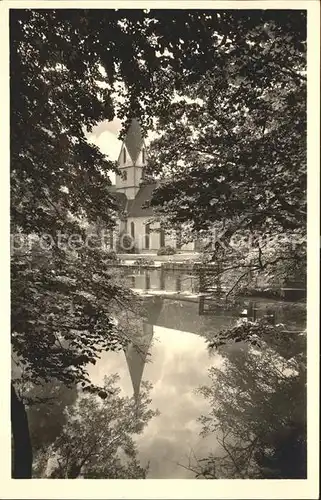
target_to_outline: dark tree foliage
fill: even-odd
[[[214,35],[219,41],[217,49],[211,60],[212,64],[206,71],[200,71],[196,79],[186,78],[184,88],[179,92],[164,116],[159,117],[157,128],[161,135],[152,146],[150,170],[159,174],[161,183],[150,203],[167,226],[180,225],[187,226],[186,239],[190,240],[197,236],[212,237],[212,241],[207,248],[210,258],[231,264],[235,259],[236,267],[244,271],[242,279],[246,278],[249,270],[265,273],[277,272],[289,279],[304,275],[305,262],[306,208],[306,23],[305,12],[241,11],[237,14],[225,12],[220,17],[220,27]],[[246,237],[251,244],[252,251],[248,259],[238,242]]]

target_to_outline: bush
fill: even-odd
[[[176,249],[168,245],[169,246],[163,247],[162,247],[157,251],[157,255],[161,256],[162,255],[172,255],[176,254]]]
[[[121,233],[119,236],[116,247],[117,247],[117,253],[134,254],[138,254],[139,252],[138,248],[136,246],[133,238],[127,233]]]
[[[115,251],[111,250],[112,251],[108,251],[106,255],[107,260],[116,261],[118,260],[117,255]]]
[[[135,260],[134,265],[145,266],[149,266],[154,265],[154,261],[143,257]]]

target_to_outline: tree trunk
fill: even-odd
[[[13,440],[13,454],[12,477],[15,479],[27,479],[32,478],[32,449],[28,423],[28,417],[23,402],[19,400],[14,387],[11,382],[11,425]]]
[[[68,471],[67,476],[68,479],[75,479],[79,477],[81,470],[81,465],[78,464],[78,462],[74,462],[76,463],[72,463],[72,464]]]

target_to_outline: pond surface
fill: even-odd
[[[158,268],[154,269],[142,269],[130,267],[124,271],[128,285],[132,287],[135,290],[144,290],[152,292],[154,291],[167,292],[186,292],[194,294],[199,292],[199,278],[191,273],[178,271],[169,271]]]
[[[88,367],[89,377],[94,384],[101,385],[105,376],[116,373],[120,376],[119,385],[123,394],[130,397],[139,395],[143,380],[150,382],[153,387],[150,394],[152,410],[158,409],[161,414],[151,419],[143,431],[136,439],[142,466],[149,464],[148,478],[194,478],[195,474],[183,466],[188,464],[190,456],[205,457],[212,453],[219,453],[220,447],[215,432],[204,438],[200,436],[201,425],[198,420],[201,415],[210,412],[209,401],[196,391],[199,387],[210,383],[209,370],[213,366],[221,370],[225,354],[230,353],[237,361],[242,349],[242,343],[234,344],[214,353],[208,349],[207,340],[239,322],[242,311],[246,310],[251,318],[254,313],[257,318],[269,314],[275,323],[283,323],[286,332],[297,332],[305,329],[305,304],[257,299],[241,299],[236,303],[204,304],[198,290],[197,278],[186,273],[152,270],[127,269],[125,273],[130,286],[144,297],[144,303],[147,315],[138,322],[137,344],[142,346],[143,353],[138,353],[132,345],[126,353],[104,352],[97,363]],[[52,409],[49,408],[41,425],[46,428],[52,425]],[[43,432],[35,420],[34,427],[34,434]]]
[[[296,330],[304,329],[305,315],[302,305],[291,304],[274,301],[242,301],[234,307],[218,308],[206,313],[202,312],[198,295],[196,277],[175,273],[162,273],[158,270],[148,271],[138,270],[134,273],[128,270],[128,277],[134,289],[145,294],[148,313],[147,321],[142,321],[141,325],[142,337],[147,338],[149,356],[147,362],[133,352],[126,357],[123,353],[105,353],[97,364],[89,369],[90,378],[95,383],[100,384],[105,376],[117,372],[120,376],[120,385],[126,395],[131,396],[138,392],[141,380],[147,380],[154,385],[151,393],[152,408],[160,410],[160,415],[151,420],[142,434],[137,439],[140,459],[143,465],[150,463],[149,478],[192,478],[196,475],[178,464],[186,464],[191,453],[197,456],[206,456],[217,449],[218,444],[214,433],[205,438],[199,436],[201,428],[198,418],[209,410],[208,402],[195,390],[200,386],[208,383],[208,369],[212,366],[221,367],[223,359],[220,354],[210,353],[207,347],[206,339],[224,329],[236,324],[243,309],[255,306],[258,316],[273,312],[275,321],[284,323],[287,329]],[[168,297],[149,297],[149,290],[171,292],[186,291],[180,299]],[[235,345],[228,348],[237,351],[240,347]]]

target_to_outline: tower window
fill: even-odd
[[[123,172],[123,180],[126,181],[127,181],[127,172],[125,169]]]
[[[126,163],[126,150],[124,146],[123,153],[123,163]]]
[[[134,240],[135,236],[135,226],[134,222],[131,222],[131,236]]]
[[[143,147],[142,152],[142,162],[144,165],[145,161],[145,150]]]
[[[160,231],[160,246],[161,248],[165,247],[165,232],[163,228],[161,228]]]
[[[182,245],[182,237],[181,232],[179,229],[176,234],[176,247],[177,249],[181,249]]]
[[[150,247],[150,224],[146,224],[145,227],[145,249],[149,249]]]

